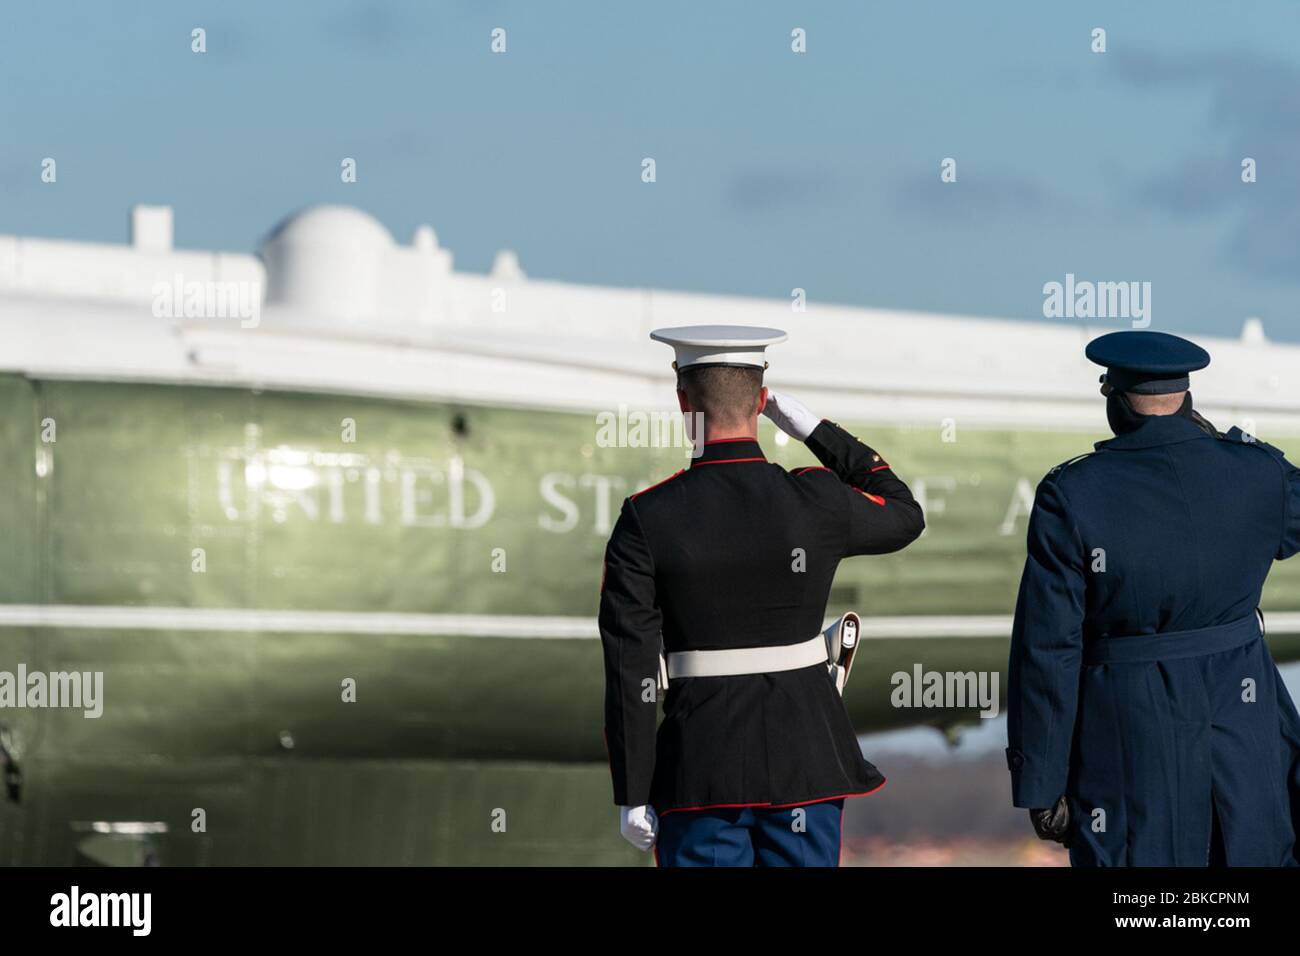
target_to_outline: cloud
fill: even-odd
[[[1290,173],[1300,155],[1300,65],[1243,52],[1196,55],[1116,54],[1118,75],[1132,88],[1150,91],[1202,91],[1209,101],[1207,148],[1136,184],[1132,192],[1139,203],[1182,218],[1218,215],[1228,217],[1230,231],[1224,250],[1229,262],[1246,273],[1300,282],[1300,180]],[[1249,157],[1257,163],[1258,183],[1241,182],[1242,160]]]
[[[1147,89],[1203,87],[1211,94],[1214,120],[1225,125],[1249,126],[1281,120],[1300,121],[1300,99],[1295,92],[1296,82],[1300,77],[1300,65],[1241,51],[1228,53],[1186,54],[1175,56],[1155,54],[1114,53],[1118,75],[1133,86]]]
[[[232,20],[210,20],[204,24],[207,32],[208,57],[217,64],[243,62],[249,59],[250,46],[248,33],[244,25]]]
[[[978,169],[971,165],[958,163],[956,182],[946,183],[940,180],[938,166],[931,172],[910,176],[895,193],[895,201],[908,214],[922,213],[947,222],[979,223],[997,217],[1015,214],[1041,212],[1053,204],[1053,198],[1033,177],[1007,172]]]
[[[842,178],[832,171],[770,169],[746,169],[733,172],[724,185],[723,201],[727,210],[744,214],[764,214],[795,206],[808,207],[843,198]]]
[[[366,49],[372,51],[387,51],[396,46],[410,33],[407,13],[390,4],[372,0],[361,0],[322,20],[322,28],[326,35],[350,47]]]

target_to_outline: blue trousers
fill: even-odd
[[[662,867],[713,866],[738,867],[766,866],[779,867],[837,867],[839,862],[843,800],[833,800],[796,807],[775,808],[761,807],[726,808],[671,812],[661,816],[655,853],[658,865]]]

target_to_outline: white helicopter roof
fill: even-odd
[[[767,383],[796,394],[823,415],[857,421],[936,423],[951,418],[973,425],[1098,428],[1098,370],[1083,357],[1086,341],[1117,326],[1000,320],[810,303],[796,312],[790,301],[593,286],[527,278],[513,253],[502,252],[488,275],[456,272],[431,227],[421,226],[408,246],[397,243],[383,225],[359,209],[318,206],[289,217],[271,231],[256,255],[172,249],[170,207],[134,208],[130,243],[105,244],[0,236],[0,369],[40,378],[204,384],[586,411],[675,408],[670,357],[647,334],[658,327],[728,324],[774,327],[789,332],[789,341],[769,348]],[[1269,343],[1256,320],[1248,320],[1239,339],[1190,336],[1213,355],[1211,367],[1192,376],[1197,403],[1218,424],[1243,423],[1267,436],[1271,430],[1300,430],[1300,347]]]

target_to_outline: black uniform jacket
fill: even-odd
[[[658,812],[726,806],[786,806],[867,793],[883,784],[884,778],[862,755],[845,707],[824,664],[772,674],[674,679],[664,697],[664,719],[658,731],[655,686],[661,642],[665,652],[793,644],[820,633],[834,571],[844,556],[895,552],[914,540],[924,528],[921,510],[904,483],[874,451],[835,424],[824,420],[806,441],[824,466],[789,471],[766,460],[757,441],[746,439],[709,442],[689,468],[627,499],[607,546],[599,616],[606,674],[605,731],[617,805],[652,805]]]

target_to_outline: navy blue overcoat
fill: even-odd
[[[1300,813],[1300,720],[1261,634],[1260,594],[1272,563],[1300,551],[1300,472],[1276,449],[1235,430],[1217,437],[1182,415],[1149,417],[1134,430],[1097,445],[1095,452],[1055,468],[1038,486],[1028,534],[1028,553],[1017,602],[1009,673],[1008,758],[1016,807],[1049,808],[1065,793],[1073,822],[1071,860],[1074,865],[1295,865]]]

